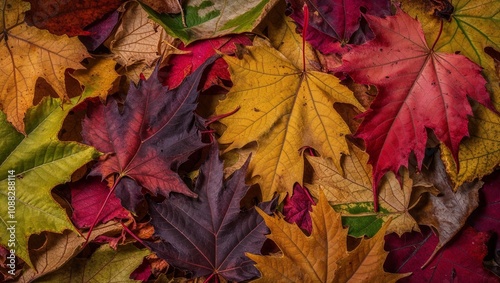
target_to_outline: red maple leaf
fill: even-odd
[[[213,144],[207,159],[200,169],[195,188],[198,198],[194,199],[178,194],[174,194],[159,204],[148,198],[151,223],[155,229],[155,234],[160,237],[161,241],[147,244],[157,255],[176,267],[190,271],[194,277],[209,276],[205,282],[209,282],[213,276],[221,276],[228,280],[239,282],[249,280],[259,276],[259,272],[254,265],[253,261],[246,257],[245,253],[255,253],[260,254],[261,247],[266,239],[265,234],[269,232],[262,217],[253,208],[241,211],[240,203],[250,187],[245,184],[245,176],[249,160],[227,180],[223,181],[223,164],[219,159],[218,144]],[[269,214],[274,202],[262,203],[258,206]]]
[[[350,42],[352,37],[360,29],[361,7],[365,9],[366,13],[377,16],[383,16],[390,15],[390,1],[386,0],[348,0],[350,1],[340,0],[329,1],[323,0],[287,0],[289,7],[292,11],[290,16],[297,24],[301,28],[303,28],[304,18],[303,6],[307,5],[309,11],[309,16],[305,39],[315,48],[325,54],[329,54],[335,52],[344,52],[341,46]]]
[[[245,35],[236,35],[198,41],[186,46],[182,42],[178,47],[180,50],[191,51],[186,54],[173,55],[169,61],[169,65],[165,70],[167,74],[163,83],[171,89],[177,88],[182,82],[185,77],[193,72],[209,58],[215,55],[217,51],[230,55],[234,54],[237,49],[236,44],[247,45],[251,45],[252,41]],[[230,76],[227,63],[220,57],[208,68],[204,84],[202,90],[205,90],[214,85],[223,85],[223,81],[230,81]]]
[[[401,166],[407,166],[409,156],[413,152],[417,158],[419,169],[423,160],[427,137],[426,128],[432,129],[439,140],[449,148],[457,159],[459,144],[463,137],[468,136],[468,115],[472,115],[471,107],[467,99],[467,95],[493,110],[485,85],[486,81],[481,75],[481,68],[462,55],[436,52],[427,46],[425,38],[419,22],[399,9],[396,15],[383,18],[368,15],[364,16],[377,37],[361,46],[352,46],[352,51],[343,56],[343,65],[336,70],[346,72],[358,83],[375,85],[379,92],[369,110],[361,115],[364,119],[355,135],[365,140],[366,149],[370,156],[369,163],[373,165],[374,193],[382,176],[389,171],[397,172]]]
[[[185,184],[176,171],[181,163],[185,162],[192,153],[207,144],[202,142],[200,131],[203,126],[202,118],[195,114],[196,102],[199,92],[198,86],[204,70],[209,65],[217,58],[212,57],[185,79],[179,88],[168,91],[167,87],[163,86],[157,78],[157,69],[147,81],[141,81],[138,87],[131,85],[123,109],[119,109],[116,100],[110,100],[106,106],[101,104],[94,107],[89,107],[87,115],[83,122],[82,134],[84,142],[107,154],[104,159],[97,163],[90,175],[99,175],[105,178],[112,175],[116,176],[115,189],[124,206],[128,209],[134,211],[138,201],[142,199],[141,186],[145,188],[155,195],[159,193],[167,197],[171,191],[182,193],[192,197],[197,196]]]

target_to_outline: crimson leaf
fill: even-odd
[[[246,257],[246,252],[259,254],[268,230],[262,218],[253,208],[246,210],[240,210],[240,201],[245,195],[249,187],[244,184],[245,176],[248,165],[248,159],[243,167],[235,171],[229,179],[223,182],[223,164],[219,159],[219,151],[215,143],[211,148],[207,161],[201,166],[198,178],[195,185],[195,192],[199,193],[197,199],[190,198],[180,194],[173,194],[162,202],[157,203],[148,198],[151,222],[155,229],[155,234],[160,237],[161,241],[147,244],[157,255],[176,267],[191,271],[195,277],[220,275],[226,279],[238,282],[251,279],[259,276],[259,272],[255,267],[253,261]],[[259,204],[261,209],[269,213],[273,202]]]
[[[92,171],[90,175],[100,175],[105,178],[116,173],[116,191],[124,206],[130,210],[134,210],[141,196],[141,185],[155,195],[159,193],[167,197],[171,191],[182,193],[192,197],[197,196],[184,183],[178,174],[174,172],[193,152],[206,145],[201,141],[200,129],[203,124],[202,119],[194,113],[199,92],[198,86],[204,70],[209,65],[217,58],[213,56],[189,76],[183,82],[178,88],[168,91],[168,87],[164,87],[157,78],[157,68],[148,80],[140,82],[139,86],[131,85],[122,111],[120,111],[116,101],[111,99],[106,106],[98,105],[88,109],[88,117],[84,118],[82,135],[85,143],[90,144],[102,152],[107,153],[106,158],[100,161]]]
[[[312,222],[310,214],[312,211],[312,205],[315,205],[315,203],[306,187],[302,187],[300,184],[296,183],[294,185],[292,197],[288,196],[285,199],[283,209],[283,214],[287,222],[292,223],[296,223],[302,230],[306,231],[309,236],[312,230]]]

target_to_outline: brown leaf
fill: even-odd
[[[157,12],[161,14],[164,13],[170,13],[174,14],[181,13],[182,9],[182,0],[141,0],[141,2],[145,4]]]
[[[69,68],[74,69],[82,69],[81,61],[90,56],[81,42],[76,38],[69,38],[65,36],[58,36],[51,34],[47,31],[28,26],[24,21],[24,12],[29,9],[29,4],[22,1],[8,1],[0,6],[0,28],[4,31],[0,36],[2,43],[0,47],[0,66],[2,66],[2,74],[0,78],[0,102],[9,122],[13,124],[17,130],[24,132],[24,125],[23,120],[27,109],[33,105],[34,91],[38,78],[43,78],[52,86],[59,97],[67,99],[65,84],[65,70]]]
[[[372,238],[368,240],[363,239],[359,245],[351,251],[347,250],[346,240],[347,236],[347,229],[343,229],[340,217],[330,206],[324,194],[320,191],[318,204],[314,207],[311,216],[314,225],[310,236],[306,236],[297,225],[288,223],[282,217],[272,217],[260,211],[259,212],[272,232],[267,237],[275,242],[281,250],[281,254],[266,256],[248,254],[246,255],[256,262],[257,267],[263,275],[257,282],[364,282],[394,282],[401,278],[408,276],[410,274],[402,274],[388,273],[383,270],[383,265],[387,254],[383,249],[384,237],[388,224],[384,225],[380,232]]]
[[[115,60],[120,64],[125,67],[126,73],[134,82],[138,81],[140,72],[145,74],[147,79],[151,73],[155,62],[172,46],[173,38],[166,34],[165,30],[148,18],[148,15],[137,2],[131,2],[127,7],[120,24],[110,44],[110,50],[115,56]]]
[[[68,230],[65,230],[62,234],[50,233],[49,232],[43,233],[40,240],[42,243],[40,247],[33,249],[29,251],[34,268],[27,268],[17,282],[31,282],[36,279],[58,269],[64,265],[81,251],[82,246],[85,242],[85,237],[83,237],[78,234]],[[120,224],[115,222],[107,222],[109,223],[96,227],[91,236],[90,240],[94,239],[100,235],[119,232],[122,229]]]
[[[448,176],[445,168],[439,154],[435,154],[433,161],[428,168],[423,168],[422,173],[416,176],[428,182],[433,183],[435,188],[440,192],[437,196],[429,193],[423,195],[423,199],[419,203],[419,204],[410,211],[411,214],[419,224],[430,226],[437,230],[439,237],[439,242],[435,250],[433,255],[454,237],[462,228],[470,214],[477,208],[479,199],[478,196],[478,190],[482,187],[483,182],[477,181],[466,183],[459,187],[456,193],[453,190],[453,185]]]

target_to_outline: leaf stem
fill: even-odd
[[[304,18],[302,34],[302,52],[303,70],[305,73],[306,69],[306,55],[305,51],[306,43],[305,37],[306,38],[308,26],[309,16],[309,10],[307,4],[304,4],[303,8],[304,14]]]
[[[119,176],[115,181],[112,188],[111,189],[105,199],[102,205],[93,222],[89,229],[89,231],[85,242],[82,248],[83,249],[88,243],[91,236],[91,234],[98,221],[99,218],[104,208],[109,200],[111,196],[114,192],[118,183],[121,179],[121,176]]]
[[[433,44],[431,50],[435,51],[434,50],[434,49],[442,33],[443,27],[443,19],[441,19],[440,22],[440,29],[438,35]]]

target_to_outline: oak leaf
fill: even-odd
[[[60,233],[66,230],[75,230],[65,211],[51,196],[51,191],[54,186],[69,181],[73,172],[83,165],[99,156],[99,152],[92,147],[75,142],[66,142],[58,140],[57,136],[64,119],[81,97],[71,99],[72,105],[65,104],[61,108],[62,100],[48,97],[38,105],[27,112],[26,119],[26,137],[18,132],[8,123],[4,114],[0,111],[0,135],[4,138],[0,139],[0,181],[6,184],[7,180],[12,181],[8,174],[11,169],[15,184],[16,209],[14,214],[9,213],[7,205],[0,206],[0,217],[2,225],[0,232],[0,244],[8,247],[9,233],[9,222],[22,217],[16,225],[16,236],[15,240],[16,254],[32,267],[28,252],[28,240],[30,235],[47,231]],[[5,185],[0,191],[0,195],[6,199],[10,192]],[[89,97],[92,93],[88,91],[83,98]]]
[[[171,15],[169,14],[160,14],[147,6],[143,5],[153,20],[159,23],[172,36],[181,39],[186,45],[198,40],[219,37],[224,35],[247,32],[251,32],[260,22],[271,8],[279,1],[275,0],[244,0],[222,1],[191,0],[187,2],[184,8],[184,14]]]
[[[194,190],[198,195],[197,199],[190,198],[176,193],[161,203],[157,203],[152,200],[148,201],[152,224],[155,228],[155,234],[160,237],[161,241],[147,244],[157,255],[176,267],[190,271],[194,277],[209,276],[221,276],[227,280],[239,282],[252,279],[260,275],[252,262],[245,256],[245,252],[259,253],[265,239],[265,235],[268,231],[262,218],[254,209],[241,210],[240,202],[250,188],[245,183],[245,172],[248,166],[248,162],[228,179],[223,181],[223,164],[219,159],[219,151],[216,144],[212,144],[207,161],[201,166]],[[258,205],[267,212],[270,213],[273,202]]]
[[[122,0],[115,0],[95,1],[91,0],[77,1],[65,0],[67,1],[47,0],[25,0],[31,3],[31,9],[26,12],[26,21],[29,25],[33,25],[41,29],[47,29],[51,34],[73,36],[90,34],[83,29],[93,22],[99,19],[105,15],[117,9],[124,1]]]
[[[28,26],[24,20],[24,12],[29,9],[29,4],[20,0],[8,0],[0,8],[0,28],[4,31],[0,36],[0,65],[2,69],[0,80],[0,102],[2,109],[7,115],[7,120],[13,124],[20,132],[25,132],[23,120],[27,109],[33,105],[34,90],[37,79],[42,78],[46,80],[60,97],[67,101],[67,96],[65,92],[65,69],[82,69],[81,61],[89,56],[83,44],[76,38],[52,35],[47,31]]]
[[[302,183],[304,163],[301,150],[305,146],[312,147],[328,158],[332,158],[335,164],[340,168],[340,156],[349,153],[345,136],[351,133],[349,128],[332,106],[336,103],[345,103],[363,109],[352,93],[333,76],[322,72],[304,70],[300,57],[286,57],[301,40],[297,34],[295,40],[284,41],[280,47],[285,54],[269,46],[267,42],[256,37],[253,47],[247,47],[242,59],[227,56],[223,58],[229,63],[233,85],[225,100],[221,101],[216,110],[217,116],[239,109],[236,113],[220,120],[227,128],[218,141],[223,144],[230,144],[227,150],[241,148],[256,140],[258,144],[258,149],[250,164],[249,171],[251,176],[260,176],[259,182],[264,200],[272,199],[274,193],[291,192],[295,182]],[[306,62],[314,58],[307,58]]]
[[[391,172],[380,181],[379,192],[380,207],[378,212],[373,211],[372,168],[368,163],[368,154],[354,146],[350,146],[351,155],[345,157],[342,164],[344,172],[339,171],[332,162],[321,157],[306,156],[314,171],[311,184],[307,185],[313,195],[317,197],[320,191],[324,192],[328,201],[336,211],[342,213],[344,225],[349,226],[349,234],[358,237],[365,235],[373,236],[389,219],[393,219],[387,229],[387,233],[395,232],[399,235],[413,230],[419,231],[418,224],[409,212],[418,202],[421,196],[412,196],[412,191],[414,184],[407,170],[403,170],[401,178],[399,182]],[[432,184],[421,182],[421,186],[429,186]]]
[[[167,197],[171,191],[180,192],[192,197],[197,196],[186,185],[178,174],[174,172],[193,152],[205,145],[201,140],[200,129],[204,128],[202,119],[194,113],[199,92],[198,87],[203,72],[217,57],[212,57],[193,73],[187,77],[181,86],[173,90],[169,90],[159,82],[156,74],[157,69],[148,80],[140,82],[138,86],[131,85],[122,110],[120,111],[116,100],[110,100],[107,105],[100,104],[88,109],[88,117],[84,119],[82,135],[85,143],[92,145],[102,152],[108,154],[95,166],[90,175],[99,175],[105,178],[116,175],[116,192],[127,209],[134,211],[135,207],[142,197],[141,190],[141,185],[154,195],[159,193]]]
[[[461,140],[468,135],[468,116],[473,115],[467,97],[472,98],[492,109],[492,105],[485,86],[486,82],[482,76],[480,67],[461,55],[438,52],[428,47],[419,22],[399,9],[395,16],[388,16],[384,19],[368,15],[364,16],[377,37],[367,43],[359,46],[352,46],[352,51],[343,56],[343,66],[337,70],[347,72],[358,83],[373,84],[380,90],[369,110],[360,116],[364,118],[355,136],[365,139],[366,149],[370,156],[369,162],[373,167],[373,187],[375,191],[384,174],[389,171],[398,172],[401,166],[408,166],[409,155],[414,152],[420,169],[424,155],[427,137],[426,129],[432,129],[437,138],[450,149],[456,160],[458,156],[458,147]]]
[[[411,15],[418,18],[422,23],[427,42],[432,43],[436,38],[442,20],[443,27],[441,36],[436,43],[435,50],[443,52],[458,53],[464,55],[477,64],[484,68],[483,72],[488,83],[487,87],[491,94],[496,109],[500,109],[500,78],[496,60],[488,55],[487,49],[492,48],[500,52],[500,39],[498,32],[500,17],[500,3],[496,1],[467,1],[461,0],[448,2],[448,9],[453,9],[446,19],[434,14],[435,10],[443,15],[445,7],[436,6],[434,1],[425,1],[403,1],[403,9]],[[446,149],[442,151],[444,161],[448,171],[455,185],[455,190],[462,184],[484,176],[492,172],[500,162],[500,116],[480,105],[474,105],[474,117],[470,117],[469,124],[470,138],[464,139],[459,148],[458,160],[459,166],[455,164],[453,153]]]
[[[383,266],[387,254],[383,248],[386,225],[370,240],[363,239],[359,245],[351,251],[347,251],[347,229],[343,229],[340,215],[331,208],[323,193],[320,193],[317,205],[313,207],[311,215],[313,226],[311,235],[307,237],[297,225],[287,223],[283,218],[270,216],[260,210],[259,212],[264,219],[271,232],[267,237],[276,243],[281,250],[281,254],[265,256],[252,254],[246,255],[256,262],[257,267],[263,275],[257,282],[347,282],[351,280],[361,282],[394,282],[410,274],[402,274],[388,273],[384,271]]]

